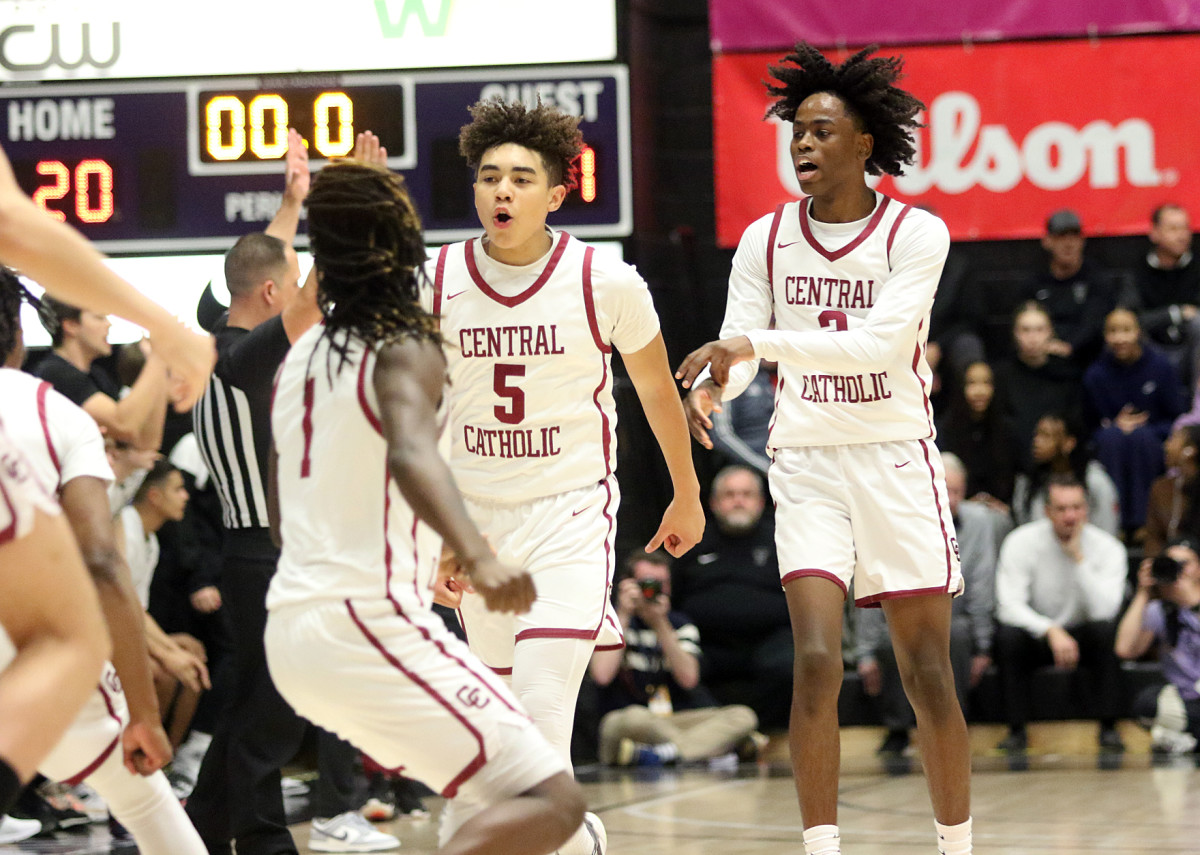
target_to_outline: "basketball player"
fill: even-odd
[[[298,338],[281,367],[274,398],[271,494],[276,501],[283,552],[267,598],[266,652],[272,680],[298,713],[356,745],[385,767],[400,768],[450,797],[460,795],[480,809],[472,815],[458,814],[444,833],[442,852],[543,855],[560,846],[581,824],[584,803],[579,788],[500,679],[488,672],[431,609],[443,538],[454,553],[460,571],[490,608],[526,612],[536,593],[529,574],[497,559],[466,513],[444,457],[446,364],[436,320],[418,305],[418,276],[426,254],[419,219],[399,177],[373,165],[351,160],[326,166],[313,182],[307,201],[309,233],[325,321]]]
[[[0,422],[0,604],[0,772],[0,814],[4,812],[55,743],[94,688],[109,646],[94,587],[90,584],[77,546],[47,489],[37,482],[26,459],[5,435]],[[193,334],[108,269],[99,253],[78,233],[41,212],[19,188],[5,154],[0,149],[0,261],[20,268],[60,299],[98,313],[116,313],[149,330],[157,351],[174,371],[177,407],[188,409],[203,388],[215,357],[210,339]]]
[[[485,235],[445,247],[427,269],[434,282],[433,314],[440,315],[450,366],[451,464],[472,516],[504,561],[523,564],[536,576],[539,597],[527,615],[487,614],[479,597],[467,591],[458,612],[472,650],[492,669],[511,678],[513,691],[569,767],[571,733],[578,690],[594,648],[619,646],[623,641],[610,602],[618,489],[614,476],[616,413],[612,391],[611,352],[618,349],[666,460],[675,495],[646,551],[664,546],[677,557],[699,541],[704,522],[685,419],[670,372],[656,314],[646,284],[632,267],[545,224],[577,182],[574,161],[582,147],[577,118],[540,104],[534,108],[492,100],[471,107],[472,120],[460,133],[460,150],[475,173],[475,204]],[[604,852],[604,830],[598,818],[591,814],[562,854],[590,855]]]
[[[147,855],[205,855],[206,851],[160,769],[170,759],[171,749],[162,727],[142,627],[142,608],[116,545],[106,489],[113,477],[99,428],[91,416],[39,379],[15,369],[23,360],[19,308],[24,290],[11,272],[0,267],[0,356],[8,367],[0,369],[0,397],[5,403],[6,431],[23,450],[40,482],[54,486],[101,598],[114,652],[91,696],[51,754],[39,764],[39,770],[49,778],[74,784],[84,779],[97,791]]]
[[[930,378],[925,351],[931,305],[950,242],[945,225],[934,216],[872,191],[865,174],[898,174],[914,155],[913,134],[922,103],[894,85],[902,69],[900,58],[871,58],[867,49],[834,66],[815,49],[803,43],[772,72],[779,81],[767,87],[778,99],[768,113],[792,124],[791,157],[804,197],[749,225],[734,258],[722,336],[687,356],[677,374],[691,390],[687,404],[692,431],[707,448],[713,408],[744,390],[761,358],[779,360],[780,382],[768,444],[770,491],[777,504],[777,550],[795,638],[794,696],[790,727],[791,751],[808,855],[838,853],[837,804],[839,751],[837,702],[843,671],[840,648],[843,600],[853,581],[856,605],[884,607],[906,692],[914,708],[937,828],[939,851],[959,855],[970,852],[969,751],[964,720],[955,695],[949,652],[951,598],[963,589],[956,545],[928,397]],[[698,377],[707,364],[712,376]]]

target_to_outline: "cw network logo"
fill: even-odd
[[[74,30],[74,25],[50,24],[48,28],[32,24],[13,25],[0,30],[0,68],[15,72],[38,72],[52,67],[70,71],[86,65],[99,69],[109,68],[118,61],[120,54],[120,24],[114,21],[111,25],[111,38],[108,45],[110,55],[103,60],[94,55],[90,23],[81,23],[79,40],[67,37],[68,50],[63,50],[64,32]]]
[[[407,26],[410,17],[416,17],[424,37],[441,37],[445,35],[453,0],[373,0],[382,35],[386,38],[404,38]],[[400,3],[398,17],[393,17],[389,9]]]

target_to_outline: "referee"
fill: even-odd
[[[299,289],[299,264],[292,245],[309,182],[305,145],[293,131],[289,139],[287,182],[281,209],[265,232],[244,235],[225,256],[225,274],[231,297],[229,311],[214,326],[218,360],[207,390],[193,411],[194,432],[221,501],[224,527],[220,592],[234,632],[233,692],[201,767],[186,809],[210,852],[228,854],[234,841],[238,855],[293,855],[298,852],[286,824],[279,769],[296,755],[308,726],[279,695],[270,678],[264,654],[265,596],[279,556],[269,534],[266,498],[267,459],[270,446],[270,408],[273,379],[292,342],[320,320],[315,274]],[[322,731],[319,736],[322,771],[317,793],[316,815],[330,817],[351,811],[357,750]]]

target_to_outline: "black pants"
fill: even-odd
[[[268,673],[263,638],[266,620],[265,596],[276,565],[275,557],[250,557],[228,554],[224,556],[220,589],[224,608],[228,609],[234,635],[232,696],[225,716],[219,721],[186,810],[212,853],[229,853],[229,841],[236,841],[238,855],[294,855],[298,851],[287,828],[280,781],[280,768],[297,754],[309,726],[278,693]],[[316,809],[319,816],[331,816],[354,809],[356,751],[349,744],[321,731],[318,737],[319,775]]]
[[[703,670],[701,680],[720,704],[745,704],[755,711],[762,729],[787,727],[792,703],[794,647],[791,626],[779,628],[765,637],[741,643],[704,642]]]
[[[1086,709],[1095,710],[1102,725],[1111,725],[1120,712],[1120,665],[1114,650],[1116,620],[1089,622],[1065,628],[1079,645],[1080,659],[1075,674],[1076,690],[1084,700]],[[1032,675],[1037,668],[1053,664],[1053,655],[1045,638],[1035,638],[1023,629],[998,623],[994,643],[995,659],[1001,680],[1008,723],[1011,728],[1021,728],[1029,721]]]

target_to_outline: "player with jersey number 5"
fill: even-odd
[[[504,560],[527,566],[537,582],[538,598],[527,615],[489,614],[476,594],[446,591],[441,601],[457,607],[472,650],[493,670],[510,677],[515,694],[568,765],[575,704],[593,649],[623,643],[610,596],[614,570],[614,532],[619,493],[615,479],[616,425],[611,353],[618,350],[667,463],[675,495],[646,551],[663,546],[676,557],[699,541],[704,522],[686,422],[647,285],[631,266],[546,225],[577,181],[576,161],[583,145],[577,118],[551,107],[491,100],[476,104],[460,134],[460,151],[475,174],[474,201],[484,234],[443,248],[427,267],[434,284],[432,307],[448,345],[453,470],[471,515]],[[560,855],[600,855],[607,844],[599,818],[589,813],[584,824]],[[452,826],[457,813],[473,809],[461,799],[451,802]]]
[[[282,534],[282,554],[267,596],[266,654],[270,673],[283,697],[304,717],[351,742],[387,768],[402,768],[448,797],[463,796],[481,807],[442,842],[442,853],[503,855],[547,855],[581,825],[584,805],[581,790],[503,682],[470,653],[431,609],[444,539],[456,556],[456,566],[490,609],[527,611],[536,593],[528,572],[497,559],[467,513],[445,460],[446,364],[436,320],[418,305],[418,284],[426,254],[420,221],[399,177],[378,166],[353,160],[327,165],[314,180],[307,200],[309,233],[324,321],[296,340],[279,371],[271,418],[275,453],[270,458],[273,527]]]
[[[780,383],[768,442],[770,491],[777,504],[776,546],[796,644],[790,742],[807,855],[840,853],[837,813],[839,758],[837,700],[843,673],[841,650],[843,602],[852,582],[857,606],[883,606],[906,693],[914,709],[937,830],[939,853],[962,855],[971,851],[969,739],[956,697],[949,653],[951,598],[963,590],[957,548],[928,395],[931,374],[925,356],[930,310],[949,245],[948,230],[938,218],[870,189],[865,174],[898,174],[915,156],[913,135],[922,103],[896,85],[902,64],[899,57],[873,57],[869,48],[836,65],[803,42],[773,72],[769,93],[777,99],[767,113],[792,125],[791,158],[804,197],[749,225],[733,259],[722,337],[687,356],[676,375],[691,389],[686,405],[693,434],[708,448],[711,411],[746,388],[761,358],[779,361]]]

